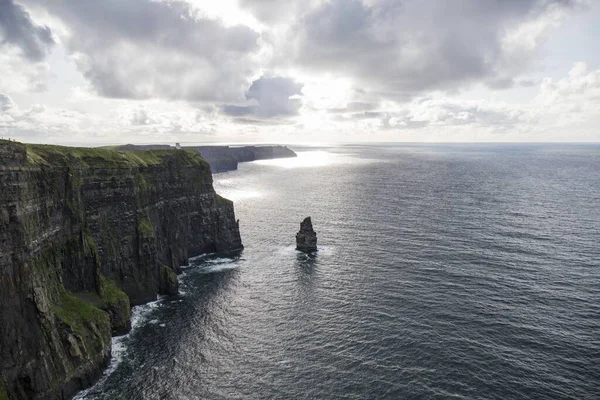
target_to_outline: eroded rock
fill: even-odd
[[[300,226],[300,231],[296,235],[296,241],[297,245],[296,249],[308,253],[313,252],[317,250],[317,237],[316,233],[313,228],[312,224],[311,217],[306,217],[302,222]]]

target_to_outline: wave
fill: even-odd
[[[88,394],[94,393],[97,389],[102,387],[106,381],[122,362],[127,351],[129,342],[131,340],[133,333],[147,322],[150,323],[155,323],[159,321],[154,319],[147,321],[150,313],[160,307],[162,298],[156,301],[133,307],[131,314],[131,330],[125,335],[113,337],[111,340],[111,360],[109,365],[104,371],[102,376],[93,386],[78,393],[72,400],[85,400]]]

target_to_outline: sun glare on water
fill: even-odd
[[[338,160],[338,156],[332,153],[325,151],[308,151],[306,152],[297,152],[298,157],[291,158],[287,158],[255,161],[256,164],[274,166],[285,168],[295,168],[318,167],[327,166],[336,163]]]
[[[233,201],[262,197],[265,194],[255,188],[250,188],[239,185],[239,181],[235,179],[220,179],[216,178],[214,182],[214,186],[216,191],[221,195]]]

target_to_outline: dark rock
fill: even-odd
[[[0,165],[9,166],[16,166],[24,164],[26,161],[26,148],[24,144],[16,142],[5,140],[0,140]]]
[[[229,252],[243,248],[232,202],[217,195],[214,190],[209,165],[195,152],[182,150],[122,151],[34,145],[0,141],[0,361],[0,398],[5,395],[12,400],[31,399],[68,399],[77,391],[92,384],[109,362],[111,353],[111,334],[122,334],[130,328],[130,306],[154,300],[158,294],[173,294],[177,292],[177,274],[189,258],[207,252]]]
[[[316,233],[313,228],[312,224],[311,217],[306,217],[302,222],[300,226],[300,231],[296,235],[296,241],[297,245],[296,249],[308,253],[313,252],[317,250],[317,237]]]
[[[160,285],[161,289],[161,292],[167,295],[175,295],[179,293],[179,284],[177,276],[170,268],[163,265],[161,268],[162,273],[162,277]]]

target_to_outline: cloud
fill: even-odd
[[[244,106],[228,105],[224,105],[223,108],[223,112],[227,115],[234,117],[246,116],[255,114],[258,108],[257,106]]]
[[[5,113],[12,109],[15,109],[17,106],[9,95],[2,93],[0,93],[0,111],[4,113]]]
[[[313,3],[318,3],[318,0],[288,0],[284,1],[278,0],[239,0],[239,4],[242,8],[250,11],[257,19],[266,23],[273,24],[281,23],[285,21],[290,17],[298,14],[301,6],[303,9],[310,8]]]
[[[489,129],[497,133],[506,131],[521,126],[526,126],[537,121],[540,115],[538,111],[503,103],[477,100],[464,100],[437,95],[417,98],[411,101],[393,109],[382,108],[375,111],[351,112],[340,114],[337,110],[332,113],[333,117],[336,121],[350,123],[363,121],[384,130],[418,130],[429,127],[442,130],[453,127],[468,126],[475,131],[482,128]]]
[[[138,108],[132,111],[132,115],[130,120],[132,125],[137,126],[143,126],[155,124],[158,122],[153,118],[152,118],[147,109],[143,108]]]
[[[303,85],[291,78],[277,76],[271,77],[264,76],[252,82],[246,93],[246,99],[252,104],[247,106],[231,105],[225,105],[221,110],[227,115],[234,117],[251,116],[257,119],[287,118],[298,115],[302,102],[301,98]],[[253,120],[244,118],[243,122],[249,122]]]
[[[360,111],[367,112],[372,111],[378,108],[379,103],[371,102],[355,101],[351,101],[343,108],[331,108],[327,109],[327,112],[332,113],[343,113]]]
[[[27,59],[35,62],[43,60],[55,43],[50,29],[46,26],[39,26],[34,23],[25,8],[11,0],[2,0],[0,3],[0,48],[4,48],[9,45],[19,48],[23,56]]]
[[[0,50],[0,91],[12,93],[19,92],[40,92],[46,90],[51,74],[49,65],[45,62],[37,62],[33,63],[24,59],[19,55],[19,50],[13,47],[9,47]]]
[[[556,80],[549,78],[545,78],[541,85],[541,90],[535,101],[543,105],[567,106],[571,110],[580,110],[584,108],[591,108],[598,109],[600,106],[600,70],[590,70],[587,63],[579,62],[574,64],[567,77]]]
[[[458,0],[454,1],[414,0],[235,0],[214,3],[201,0],[0,0],[0,90],[22,103],[22,109],[6,95],[0,97],[0,130],[7,134],[44,135],[49,138],[89,137],[132,142],[203,140],[210,135],[221,141],[284,140],[409,140],[482,137],[519,138],[517,134],[534,135],[553,130],[559,138],[576,131],[598,139],[594,126],[600,123],[600,72],[582,63],[576,64],[567,77],[541,79],[546,73],[531,67],[544,67],[552,74],[565,57],[543,52],[545,39],[582,0]],[[36,95],[24,93],[49,89],[55,92]],[[53,45],[59,49],[46,58]],[[48,105],[29,106],[41,101]]]
[[[204,116],[213,113],[210,109],[202,110],[181,105],[173,106],[163,102],[151,102],[147,104],[139,104],[139,102],[125,102],[119,107],[110,111],[111,118],[107,119],[100,114],[83,112],[40,104],[36,104],[28,108],[21,108],[6,93],[0,93],[0,136],[6,136],[25,141],[60,142],[64,143],[79,140],[81,144],[88,144],[90,140],[97,142],[119,143],[136,141],[145,142],[170,140],[174,142],[186,136],[190,141],[198,141],[198,138],[216,133],[216,119],[205,120]]]
[[[561,131],[563,135],[569,136],[581,131],[589,132],[590,137],[598,136],[598,124],[600,124],[600,69],[592,70],[584,62],[577,62],[566,77],[559,79],[545,78],[540,85],[540,92],[534,99],[532,103],[536,108],[543,109],[543,123],[547,126],[552,126]]]
[[[0,0],[0,92],[38,92],[46,90],[50,73],[48,64],[43,62],[55,43],[50,29],[46,26],[41,26],[35,23],[25,8],[11,0]]]
[[[451,2],[412,0],[332,0],[306,12],[291,32],[289,49],[283,57],[291,57],[304,68],[319,73],[326,71],[352,76],[365,87],[387,98],[406,100],[427,91],[440,90],[454,90],[476,82],[488,83],[496,88],[505,88],[513,85],[513,79],[525,71],[547,30],[555,25],[576,2],[552,0],[492,1],[466,0]]]
[[[89,136],[94,133],[89,131],[92,126],[100,123],[100,120],[95,116],[71,110],[59,109],[51,109],[41,104],[36,104],[26,109],[21,108],[6,94],[0,94],[0,132],[3,132],[3,136],[8,136],[24,140],[28,140],[45,135],[70,136],[79,132],[86,131]]]
[[[243,88],[249,80],[255,63],[254,57],[259,48],[257,43],[258,33],[245,26],[226,26],[219,20],[202,17],[192,5],[184,1],[120,0],[89,1],[71,0],[24,0],[29,4],[44,8],[54,17],[60,19],[69,34],[60,38],[70,53],[74,55],[79,69],[101,96],[113,98],[142,99],[157,98],[194,101],[207,101],[239,99],[243,94]]]

